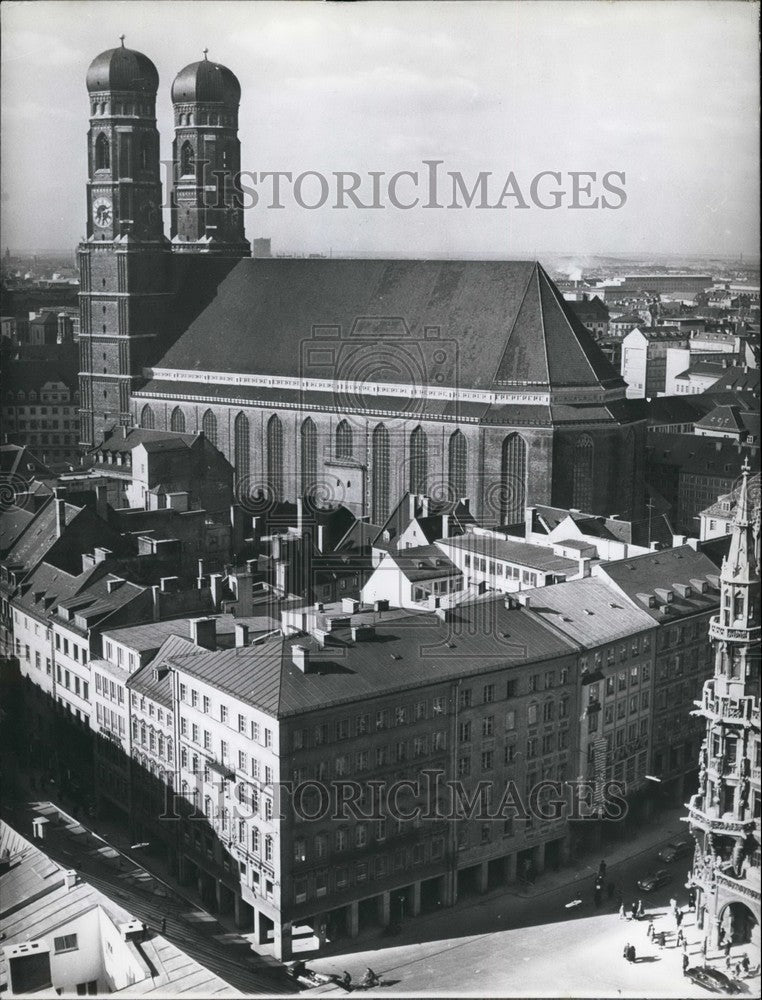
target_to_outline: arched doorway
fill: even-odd
[[[759,938],[758,919],[746,904],[736,901],[726,905],[720,913],[719,926],[724,935],[723,940],[730,940],[733,945],[741,945],[748,944],[754,941],[758,943]]]

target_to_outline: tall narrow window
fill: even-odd
[[[501,523],[506,524],[514,524],[519,522],[523,519],[526,500],[526,445],[524,440],[519,434],[513,433],[505,437],[502,448],[501,471]]]
[[[96,170],[109,169],[110,165],[110,146],[109,141],[102,132],[96,140],[95,150]]]
[[[467,493],[467,440],[461,431],[457,430],[450,436],[449,443],[448,465],[449,469],[449,486],[451,497],[456,500],[465,497]]]
[[[573,470],[573,487],[572,506],[584,512],[590,512],[593,505],[592,496],[594,460],[594,444],[592,438],[587,434],[582,434],[577,439],[574,447]]]
[[[301,489],[304,496],[311,495],[314,491],[317,480],[317,432],[315,422],[308,416],[301,425]]]
[[[185,432],[186,428],[185,415],[179,406],[173,409],[170,419],[170,430],[177,432]]]
[[[412,432],[410,438],[409,492],[416,494],[425,494],[427,490],[427,437],[425,431],[418,425]]]
[[[377,425],[373,432],[372,439],[372,520],[374,524],[381,525],[386,521],[389,515],[390,467],[390,451],[389,434],[383,423]]]
[[[250,445],[249,422],[244,412],[239,412],[234,423],[234,463],[236,480],[240,490],[241,486],[246,485],[244,481],[248,479],[250,471]]]
[[[204,414],[202,420],[202,429],[205,436],[216,448],[217,445],[217,420],[215,415],[212,410],[207,410]]]
[[[282,424],[277,415],[273,415],[270,419],[267,426],[267,472],[268,482],[274,500],[283,500],[283,433]]]
[[[151,158],[151,141],[149,135],[143,134],[141,138],[140,147],[140,166],[142,170],[147,170],[150,168]]]
[[[141,427],[148,429],[155,429],[155,420],[153,410],[147,403],[141,410],[140,423]]]
[[[346,420],[342,420],[338,425],[336,431],[336,457],[340,459],[347,459],[352,458],[353,448],[353,437],[351,428],[349,424]]]
[[[195,171],[195,157],[192,145],[187,141],[182,144],[181,150],[180,163],[182,176],[192,175]]]

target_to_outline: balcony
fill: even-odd
[[[709,717],[726,721],[737,721],[744,725],[759,725],[759,707],[754,704],[755,699],[751,696],[736,700],[726,697],[715,696],[713,686],[707,685],[703,692],[701,702],[693,702],[699,706],[697,712]]]
[[[760,626],[752,626],[748,628],[743,627],[739,624],[735,624],[731,626],[722,625],[718,615],[710,619],[709,632],[710,638],[716,639],[722,641],[733,641],[749,643],[759,642],[760,638],[761,630]]]
[[[689,813],[689,819],[691,823],[711,832],[733,836],[745,836],[754,830],[755,822],[753,818],[744,821],[736,819],[729,813],[720,814],[719,807],[704,804],[702,795],[695,794],[687,805]]]

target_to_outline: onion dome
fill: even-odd
[[[125,47],[122,38],[122,46],[105,51],[95,58],[87,71],[86,84],[89,92],[115,91],[142,94],[157,92],[159,81],[158,71],[150,59],[141,53]]]
[[[172,85],[171,96],[173,104],[222,104],[229,107],[236,107],[240,104],[241,88],[238,79],[228,68],[207,59],[205,49],[205,59],[187,66],[178,73]]]

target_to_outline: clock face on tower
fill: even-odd
[[[103,197],[99,197],[94,200],[92,207],[94,225],[102,228],[111,225],[113,218],[112,202],[109,198]]]

